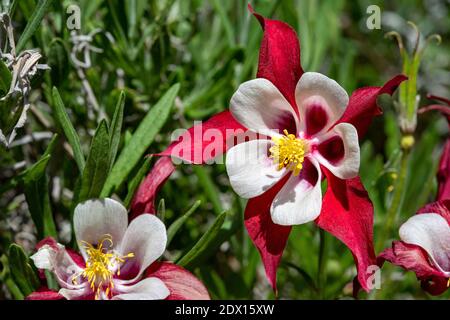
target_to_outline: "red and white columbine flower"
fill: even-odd
[[[429,204],[408,220],[400,227],[399,233],[401,241],[394,241],[391,247],[382,252],[379,257],[379,264],[382,265],[384,261],[388,261],[405,269],[415,272],[417,277],[421,282],[422,288],[433,295],[437,295],[441,294],[449,288],[450,280],[450,200],[441,200],[434,203]]]
[[[254,198],[264,193],[277,183],[285,178],[283,186],[273,199],[270,209],[271,218],[275,224],[288,226],[301,224],[315,220],[321,212],[322,202],[321,182],[322,178],[321,165],[328,169],[333,175],[341,179],[349,179],[358,176],[360,155],[357,129],[350,123],[336,123],[344,113],[349,101],[346,91],[333,80],[319,73],[307,72],[302,75],[295,88],[295,100],[299,111],[299,115],[271,81],[261,78],[243,83],[231,99],[230,110],[235,119],[246,128],[269,137],[242,143],[229,149],[226,156],[226,166],[232,187],[242,198]]]
[[[240,159],[227,165],[234,189],[249,199],[244,214],[246,228],[253,242],[260,252],[269,282],[276,291],[276,272],[293,224],[298,224],[315,219],[317,225],[335,236],[348,246],[354,257],[358,272],[358,281],[364,290],[369,290],[367,268],[377,262],[373,246],[373,206],[364,187],[356,174],[359,166],[359,149],[355,139],[364,135],[373,117],[382,113],[377,104],[377,97],[383,93],[391,94],[406,77],[401,75],[393,78],[382,87],[366,87],[358,89],[348,98],[344,90],[333,81],[316,73],[304,73],[300,61],[300,45],[295,31],[288,25],[280,21],[264,18],[249,8],[265,30],[259,54],[258,79],[243,84],[239,91],[245,89],[245,93],[233,97],[231,111],[226,110],[191,128],[164,151],[150,173],[140,186],[132,202],[131,210],[134,217],[154,209],[157,192],[175,169],[170,156],[195,164],[204,164],[227,151],[231,141],[248,129],[257,131],[276,139],[254,140],[244,146],[253,145],[259,151],[247,153],[251,155],[262,154],[256,163],[250,163],[246,172],[240,172],[246,165],[238,166]],[[322,174],[327,180],[327,190],[321,202],[320,185]],[[211,139],[210,129],[222,133],[222,139]],[[238,145],[228,151],[238,155],[243,147]],[[259,184],[244,180],[246,176],[249,181],[254,175],[259,177]],[[209,151],[219,144],[214,153]]]
[[[146,300],[163,299],[208,299],[209,295],[203,285],[191,274],[182,268],[169,263],[156,262],[165,250],[167,238],[165,226],[156,216],[149,214],[143,214],[135,219],[128,225],[128,218],[127,211],[123,205],[114,200],[108,198],[103,200],[89,200],[76,206],[74,216],[74,231],[80,250],[81,256],[51,239],[46,239],[40,244],[37,252],[31,257],[36,267],[42,270],[48,270],[54,274],[61,289],[57,292],[42,290],[31,294],[27,299],[53,299],[64,298],[69,300],[80,299]]]

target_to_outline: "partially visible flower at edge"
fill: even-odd
[[[128,225],[128,217],[126,208],[117,201],[108,198],[100,200],[89,200],[76,206],[74,216],[74,232],[80,248],[80,254],[59,244],[53,238],[47,238],[38,243],[38,251],[31,258],[38,269],[50,271],[54,274],[61,289],[57,293],[44,287],[28,296],[28,300],[53,300],[58,299],[79,300],[145,300],[164,299],[187,300],[209,299],[209,295],[203,284],[193,275],[183,268],[168,262],[158,262],[157,260],[165,251],[167,236],[164,224],[153,214],[142,214]]]
[[[381,267],[385,261],[414,272],[420,281],[423,289],[433,295],[440,295],[448,289],[450,282],[450,250],[448,246],[450,239],[450,136],[446,142],[442,153],[437,174],[438,188],[436,202],[428,204],[421,209],[401,226],[399,232],[401,241],[393,241],[392,247],[385,250],[378,256],[378,263]],[[434,110],[440,111],[446,118],[450,128],[450,100],[429,94],[428,98],[443,102],[448,105],[436,104],[421,108],[418,112],[420,114]]]
[[[359,177],[345,180],[335,177],[327,168],[322,168],[328,181],[328,188],[324,197],[319,217],[315,221],[318,226],[334,235],[348,246],[354,256],[358,272],[358,280],[364,290],[369,291],[367,267],[376,263],[375,253],[373,247],[373,206]],[[304,73],[300,63],[300,45],[295,31],[288,25],[280,21],[267,19],[258,14],[249,6],[250,10],[259,21],[264,30],[264,34],[259,54],[259,63],[257,77],[270,81],[293,108],[296,114],[300,113],[295,98],[295,88]],[[251,238],[261,255],[269,282],[276,292],[276,272],[292,226],[284,226],[276,224],[272,221],[270,212],[271,204],[283,185],[278,183],[257,197],[249,199],[245,212],[245,225]],[[184,136],[196,137],[192,133],[199,129],[194,126],[184,135],[159,155],[164,157],[158,160],[151,172],[140,186],[132,204],[132,213],[134,217],[153,207],[157,191],[175,169],[170,159],[173,149],[183,144],[183,150],[188,150],[181,159],[194,164],[203,164],[211,159],[203,157],[203,152],[211,143],[210,141],[183,139]],[[347,107],[336,123],[350,123],[355,127],[359,138],[364,135],[373,117],[382,113],[377,104],[377,97],[385,93],[392,94],[397,87],[407,77],[400,75],[390,80],[383,87],[367,87],[356,90],[349,99]],[[230,111],[222,111],[201,125],[202,132],[213,128],[223,133],[223,151],[226,152],[227,141],[234,137],[226,134],[232,129],[246,129],[233,116]]]
[[[392,247],[385,250],[378,256],[378,262],[380,266],[386,261],[401,267],[407,270],[415,272],[417,277],[421,282],[422,288],[433,295],[438,295],[447,290],[450,282],[450,249],[448,245],[450,242],[450,200],[441,200],[427,205],[418,211],[418,213],[405,222],[400,228],[399,232],[401,241],[393,241]]]

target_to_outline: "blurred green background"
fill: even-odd
[[[75,4],[81,8],[81,35],[99,30],[91,43],[102,52],[91,52],[92,65],[83,71],[101,110],[111,120],[120,90],[126,91],[125,112],[120,149],[127,144],[142,119],[167,90],[176,82],[181,85],[170,116],[146,153],[160,152],[169,144],[171,131],[190,127],[194,120],[202,120],[227,108],[230,98],[240,83],[255,77],[262,30],[247,9],[247,1],[191,0],[144,1],[83,0],[79,1],[55,1],[26,47],[39,49],[52,71],[40,72],[33,80],[27,124],[20,130],[15,144],[8,149],[0,146],[0,257],[14,241],[31,253],[37,240],[35,229],[31,221],[21,186],[13,178],[40,159],[50,139],[36,139],[33,134],[60,132],[59,139],[47,169],[51,205],[61,243],[70,241],[70,213],[78,172],[74,159],[67,151],[66,140],[52,113],[51,88],[57,86],[86,155],[99,118],[92,110],[77,69],[70,56],[73,45],[66,23],[68,5]],[[401,71],[401,61],[396,41],[383,37],[387,31],[395,30],[401,34],[410,49],[415,33],[405,21],[413,21],[425,36],[436,33],[442,36],[441,46],[431,43],[426,50],[419,73],[419,91],[422,96],[421,106],[429,104],[424,95],[431,93],[450,98],[450,0],[428,0],[378,1],[374,0],[342,1],[291,0],[281,1],[259,0],[250,3],[262,15],[287,22],[296,30],[300,39],[303,70],[321,72],[336,80],[350,93],[358,87],[380,85]],[[165,222],[168,226],[200,199],[201,204],[188,219],[171,243],[165,257],[173,262],[188,251],[198,240],[222,211],[228,212],[219,235],[207,251],[188,268],[203,280],[212,297],[218,299],[275,298],[266,280],[259,255],[249,239],[242,221],[245,202],[237,197],[230,188],[224,165],[196,166],[182,165],[160,191],[159,199],[164,199]],[[448,135],[447,123],[436,113],[420,116],[407,177],[406,193],[393,229],[383,244],[377,241],[384,230],[387,212],[392,196],[392,187],[399,164],[400,133],[391,97],[383,97],[380,102],[386,112],[374,122],[362,143],[361,177],[375,205],[375,242],[378,249],[387,247],[397,235],[398,226],[424,204],[434,199],[436,190],[435,173],[442,145]],[[319,229],[313,224],[294,227],[278,273],[279,299],[351,298],[351,282],[356,272],[352,256],[345,246],[331,236],[326,234],[324,273],[318,274]],[[414,274],[386,264],[382,271],[382,288],[366,297],[373,299],[428,299],[432,297],[422,292]],[[17,39],[35,10],[37,1],[17,0],[11,16]],[[379,5],[383,21],[380,30],[369,30],[366,25],[368,5]],[[125,201],[131,187],[125,182],[115,190],[115,197]],[[132,169],[128,177],[130,182],[147,163],[143,157]],[[0,261],[0,284],[9,280],[4,266]],[[0,298],[12,298],[4,283]]]

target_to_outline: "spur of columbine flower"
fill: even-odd
[[[437,176],[438,184],[437,199],[450,199],[450,137],[449,135],[443,148],[442,154],[440,160]],[[429,94],[431,95],[426,96],[430,99],[438,101],[443,104],[432,104],[422,108],[418,112],[419,114],[423,114],[432,111],[438,111],[445,117],[450,129],[450,99]]]
[[[76,206],[74,214],[74,231],[81,255],[69,249],[50,238],[45,239],[38,245],[39,249],[31,258],[38,269],[50,271],[54,274],[61,289],[57,292],[41,289],[30,295],[28,299],[64,299],[73,300],[98,299],[128,300],[177,299],[210,299],[207,291],[201,282],[186,270],[170,263],[156,261],[165,251],[167,238],[165,226],[157,217],[151,214],[143,214],[135,219],[128,225],[128,218],[127,211],[123,205],[114,200],[108,198],[103,200],[89,200]]]
[[[377,96],[386,93],[391,94],[406,77],[398,75],[381,87],[367,87],[358,89],[349,97],[336,82],[318,73],[304,72],[300,63],[300,45],[295,31],[288,25],[280,21],[265,18],[258,14],[249,6],[250,10],[259,21],[265,31],[260,49],[257,79],[242,84],[232,99],[230,111],[223,111],[204,122],[189,129],[167,148],[139,188],[133,200],[131,209],[134,216],[154,208],[157,191],[176,168],[168,157],[177,158],[193,164],[204,164],[221,155],[231,146],[231,141],[249,129],[270,137],[237,145],[227,152],[228,161],[248,146],[253,146],[252,160],[247,158],[245,164],[239,157],[234,164],[229,161],[227,167],[232,185],[239,194],[249,198],[245,211],[245,225],[250,236],[261,255],[269,282],[276,292],[276,272],[289,235],[292,225],[314,220],[319,227],[331,233],[347,245],[352,252],[358,269],[358,279],[364,290],[369,290],[367,267],[376,263],[376,258],[373,248],[373,207],[368,195],[357,174],[359,163],[359,150],[357,139],[364,135],[373,117],[382,113],[377,104]],[[327,178],[328,186],[322,202],[320,187],[322,175]],[[210,129],[222,133],[222,139],[212,139],[208,133]]]

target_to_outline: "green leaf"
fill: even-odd
[[[88,199],[99,197],[109,172],[109,168],[110,144],[109,145],[110,138],[106,122],[106,120],[102,120],[99,125],[92,140],[90,151],[87,160],[82,176],[80,194],[78,198],[78,202],[82,202]]]
[[[3,60],[0,60],[0,90],[5,94],[8,92],[11,84],[12,76],[10,71],[6,65]]]
[[[199,183],[202,187],[206,195],[211,202],[213,206],[215,213],[219,214],[223,212],[221,201],[219,197],[220,193],[209,172],[207,168],[200,166],[193,166],[193,170],[199,179]]]
[[[161,199],[158,205],[157,212],[156,210],[156,215],[160,220],[164,222],[166,209],[165,204],[165,200],[163,199]]]
[[[41,158],[45,157],[52,154],[53,151],[58,141],[59,136],[57,135],[59,134],[54,134],[52,138],[48,144],[48,145],[44,153]]]
[[[124,107],[125,103],[125,92],[121,91],[115,110],[113,118],[110,127],[110,164],[109,169],[111,170],[112,167],[116,158],[116,157],[120,142],[121,132],[123,120]]]
[[[125,200],[124,201],[124,206],[128,208],[131,203],[132,200],[137,189],[147,173],[149,172],[152,157],[151,156],[146,158],[145,159],[141,167],[140,167],[138,172],[128,185],[128,193]]]
[[[228,17],[224,4],[224,2],[217,0],[212,0],[212,5],[220,18],[225,30],[225,34],[228,41],[228,45],[233,48],[235,44],[233,27],[231,22]]]
[[[56,237],[57,235],[50,204],[50,201],[48,189],[48,179],[46,174],[46,170],[50,157],[49,152],[31,167],[24,172],[23,179],[23,186],[26,199],[31,216],[32,219],[36,227],[39,239],[49,236]],[[56,140],[51,140],[54,142],[48,147],[53,148]]]
[[[56,120],[58,121],[61,127],[64,132],[67,139],[72,148],[74,153],[74,157],[78,167],[80,173],[82,173],[84,169],[85,165],[85,159],[83,155],[79,138],[73,126],[65,109],[65,107],[57,88],[53,87],[52,95],[53,99],[53,108],[55,115]]]
[[[137,128],[131,139],[121,152],[117,161],[113,167],[112,171],[107,180],[102,193],[103,197],[108,195],[122,184],[135,166],[143,156],[153,141],[156,135],[168,119],[175,99],[179,90],[179,84],[174,84],[148,113]]]
[[[192,214],[200,206],[201,202],[200,200],[197,200],[191,208],[182,216],[173,222],[170,226],[167,231],[167,247],[171,242],[173,238],[177,232],[180,228]]]
[[[35,32],[39,27],[44,16],[52,4],[53,0],[40,0],[36,8],[26,26],[17,44],[16,48],[16,52],[19,52],[23,50],[27,41],[32,37]]]
[[[15,300],[23,300],[24,296],[17,285],[16,285],[14,281],[11,277],[8,258],[7,258],[6,254],[3,254],[0,258],[0,283],[4,283],[6,287]]]
[[[27,296],[36,290],[39,286],[39,280],[35,272],[31,266],[30,260],[25,253],[21,247],[13,243],[9,248],[9,252],[8,253],[10,270],[12,278],[23,294]]]
[[[208,250],[208,247],[214,243],[216,238],[219,234],[222,226],[224,224],[227,213],[223,212],[220,216],[218,216],[214,223],[192,248],[189,252],[182,257],[177,263],[180,266],[188,268],[193,266],[199,261],[195,261],[201,256],[203,252]]]
[[[51,83],[61,85],[65,81],[67,81],[69,72],[70,64],[69,60],[68,53],[61,38],[56,38],[50,43],[49,48],[47,63],[50,68],[50,73]]]

